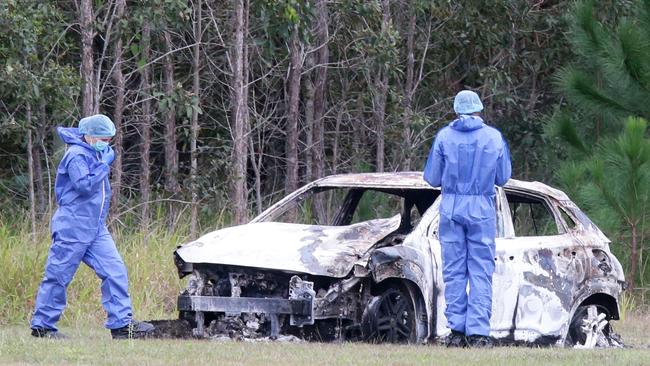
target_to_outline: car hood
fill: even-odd
[[[377,219],[347,226],[331,226],[309,225],[269,222],[253,223],[214,231],[177,249],[177,254],[187,263],[206,263],[271,269],[342,278],[348,274],[354,264],[376,243],[398,228],[400,223],[400,214],[388,219]]]

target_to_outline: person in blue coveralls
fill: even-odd
[[[454,106],[457,118],[438,132],[429,153],[423,175],[424,180],[434,187],[441,187],[439,237],[441,245],[446,306],[445,313],[451,333],[447,340],[448,347],[493,347],[492,340],[489,336],[492,304],[492,277],[495,266],[495,240],[496,230],[495,185],[503,186],[511,177],[511,164],[508,146],[498,130],[485,124],[480,116],[483,106],[478,95],[470,90],[464,90],[455,95]]]
[[[58,330],[56,325],[66,305],[66,290],[81,262],[92,268],[101,280],[102,303],[108,317],[105,326],[111,330],[112,338],[141,338],[150,335],[154,329],[152,324],[133,320],[131,302],[128,290],[127,270],[105,223],[109,208],[111,193],[109,178],[110,167],[115,155],[109,143],[116,132],[113,122],[106,115],[98,114],[81,119],[78,128],[57,127],[58,134],[67,145],[67,150],[57,169],[55,190],[58,207],[51,221],[52,241],[45,267],[45,274],[37,294],[34,314],[31,320],[32,335],[36,337],[53,338],[65,338]]]

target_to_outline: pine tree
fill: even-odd
[[[648,202],[650,142],[647,138],[646,119],[650,119],[650,62],[650,0],[644,0],[636,4],[627,17],[622,17],[615,26],[610,26],[608,21],[597,19],[593,1],[577,2],[571,17],[572,29],[569,36],[576,56],[575,62],[559,72],[557,82],[559,90],[566,98],[567,104],[552,117],[549,124],[551,135],[557,136],[568,147],[566,160],[559,165],[557,177],[568,193],[578,201],[614,241],[623,240],[630,251],[622,254],[628,258],[628,281],[633,288],[637,280],[638,264],[643,265],[644,234],[650,225],[645,225],[645,218],[650,212]]]
[[[617,138],[606,138],[599,143],[591,157],[578,165],[578,169],[582,168],[582,174],[573,177],[574,181],[582,181],[586,183],[580,187],[578,196],[602,227],[610,233],[624,240],[625,247],[629,249],[626,256],[629,260],[628,278],[631,288],[635,286],[638,268],[643,257],[643,241],[650,228],[645,222],[650,214],[650,139],[646,137],[647,123],[643,118],[631,117],[627,119],[624,131]]]

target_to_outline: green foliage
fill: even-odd
[[[391,1],[386,13],[381,0],[327,2],[329,56],[324,101],[324,174],[375,170],[377,104],[382,104],[384,74],[388,79],[384,114],[385,170],[400,169],[406,156],[413,170],[421,169],[434,133],[452,118],[452,97],[460,88],[476,89],[484,99],[486,121],[499,127],[511,145],[516,178],[547,180],[557,151],[566,152],[563,147],[548,148],[540,117],[556,106],[557,95],[551,88],[550,77],[574,50],[563,35],[569,27],[563,15],[571,6],[569,1],[551,2],[509,1],[471,2]],[[152,98],[151,187],[155,195],[163,190],[165,177],[166,112],[175,110],[179,168],[177,177],[183,189],[174,198],[190,201],[190,116],[199,111],[198,172],[200,211],[226,218],[231,207],[229,196],[232,141],[231,124],[231,59],[233,2],[203,2],[199,11],[203,24],[199,78],[200,96],[192,94],[193,27],[197,19],[197,2],[174,0],[127,1],[124,19],[114,19],[116,2],[93,1],[95,35],[93,46],[95,80],[100,90],[99,111],[113,117],[115,104],[114,53],[118,39],[124,52],[119,66],[126,81],[126,97],[120,137],[124,137],[122,202],[132,203],[138,192],[143,101]],[[26,128],[33,128],[35,142],[43,141],[38,161],[54,170],[51,153],[56,147],[53,126],[74,124],[78,119],[81,105],[79,13],[73,2],[6,1],[0,2],[0,23],[6,31],[0,33],[0,134],[3,149],[0,161],[0,199],[6,212],[29,205],[27,196]],[[261,208],[284,196],[286,91],[289,54],[287,45],[297,30],[303,61],[299,130],[300,173],[306,175],[308,154],[308,117],[307,80],[316,81],[316,73],[324,69],[312,64],[322,45],[316,43],[317,10],[315,1],[281,0],[250,0],[245,43],[248,51],[248,104],[252,152],[246,174],[251,201],[257,191],[253,162],[259,163]],[[596,15],[602,18],[620,17],[630,6],[628,1],[602,1]],[[412,18],[415,22],[413,53],[413,96],[406,95],[409,32]],[[165,61],[170,60],[174,71],[174,90],[170,97],[165,89]],[[150,92],[142,93],[140,69],[146,62],[151,68]],[[151,27],[149,57],[145,59],[142,24],[146,21]],[[625,66],[641,76],[645,73],[642,59]],[[574,135],[581,138],[593,132],[574,124]],[[32,102],[32,125],[26,125],[26,102]],[[620,50],[632,55],[640,52],[629,41]],[[171,39],[170,54],[163,35]],[[404,126],[409,128],[410,141],[406,141]],[[51,185],[35,190],[50,193]],[[583,141],[583,147],[590,149],[594,144]],[[633,27],[625,31],[637,36]],[[300,184],[312,179],[302,176]]]
[[[572,64],[564,68],[558,75],[558,88],[567,98],[574,111],[591,120],[589,124],[580,123],[578,129],[588,137],[590,124],[599,124],[595,136],[595,142],[603,134],[616,133],[621,126],[621,120],[629,115],[634,115],[650,119],[650,106],[647,102],[650,92],[649,86],[650,70],[650,34],[643,27],[644,18],[648,18],[648,9],[640,3],[630,9],[630,15],[619,20],[616,25],[608,25],[605,19],[596,19],[593,1],[584,1],[576,4],[570,20],[572,25],[569,39],[575,52],[580,57]]]
[[[309,42],[311,35],[309,28],[313,20],[313,9],[310,1],[284,0],[251,0],[250,6],[255,16],[260,18],[259,19],[266,42],[261,42],[269,56],[282,49],[294,31],[298,32],[300,39],[304,42]]]
[[[35,104],[44,98],[55,112],[65,113],[73,107],[72,101],[78,90],[78,79],[75,68],[58,62],[52,52],[56,49],[69,47],[64,15],[55,5],[29,1],[25,2],[8,1],[0,3],[0,24],[12,24],[0,33],[0,60],[4,60],[0,68],[0,97],[8,108],[13,109],[28,101]],[[7,122],[6,117],[3,122]]]
[[[589,147],[584,144],[573,122],[572,116],[564,111],[560,111],[555,117],[555,123],[550,125],[552,129],[548,132],[552,135],[561,137],[568,145],[576,149],[576,151],[583,153],[589,153]]]
[[[620,136],[603,140],[589,159],[583,163],[584,170],[582,180],[579,174],[566,174],[564,179],[573,179],[573,183],[587,179],[587,186],[583,191],[581,196],[590,208],[603,208],[603,216],[617,219],[619,225],[639,224],[644,217],[649,213],[650,203],[650,139],[646,138],[647,123],[644,119],[630,117],[627,122],[624,130]],[[619,226],[619,230],[611,230],[616,233],[621,231]]]
[[[623,258],[628,258],[628,261],[639,260],[639,268],[645,268],[642,261],[644,248],[643,238],[650,233],[650,225],[646,224],[646,220],[650,215],[650,141],[647,137],[647,123],[644,119],[631,117],[627,121],[623,132],[618,137],[602,139],[592,154],[583,160],[565,162],[558,172],[558,177],[571,196],[575,198],[594,220],[615,242],[614,251]],[[641,238],[639,259],[630,257],[630,245],[637,245],[631,237],[633,231]],[[628,263],[628,270],[635,268],[633,263]],[[644,283],[650,279],[642,277],[638,278]]]
[[[626,16],[613,16],[604,12],[599,15],[594,1],[583,1],[575,4],[569,19],[571,25],[569,39],[577,57],[572,63],[559,71],[556,77],[556,85],[566,98],[567,104],[549,119],[547,129],[549,136],[557,137],[564,143],[566,159],[558,164],[557,177],[563,186],[616,243],[622,241],[627,247],[618,254],[629,259],[626,267],[631,281],[635,282],[637,265],[643,266],[644,235],[648,229],[644,219],[650,214],[649,195],[650,180],[649,173],[650,150],[645,121],[650,117],[650,82],[650,34],[646,26],[650,17],[650,2],[646,1],[623,5]]]

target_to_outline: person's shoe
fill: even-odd
[[[464,333],[453,330],[452,330],[450,335],[447,338],[445,343],[447,347],[452,348],[462,348],[467,346],[467,341]]]
[[[111,334],[113,339],[137,339],[146,338],[152,335],[155,328],[152,324],[147,322],[139,321],[132,320],[129,324],[123,327],[111,330]]]
[[[491,337],[487,336],[477,335],[472,335],[468,337],[468,343],[470,347],[475,348],[492,348],[494,347],[494,343]]]
[[[38,328],[33,328],[31,334],[34,337],[40,338],[57,339],[66,339],[67,337],[63,334],[54,329]]]

